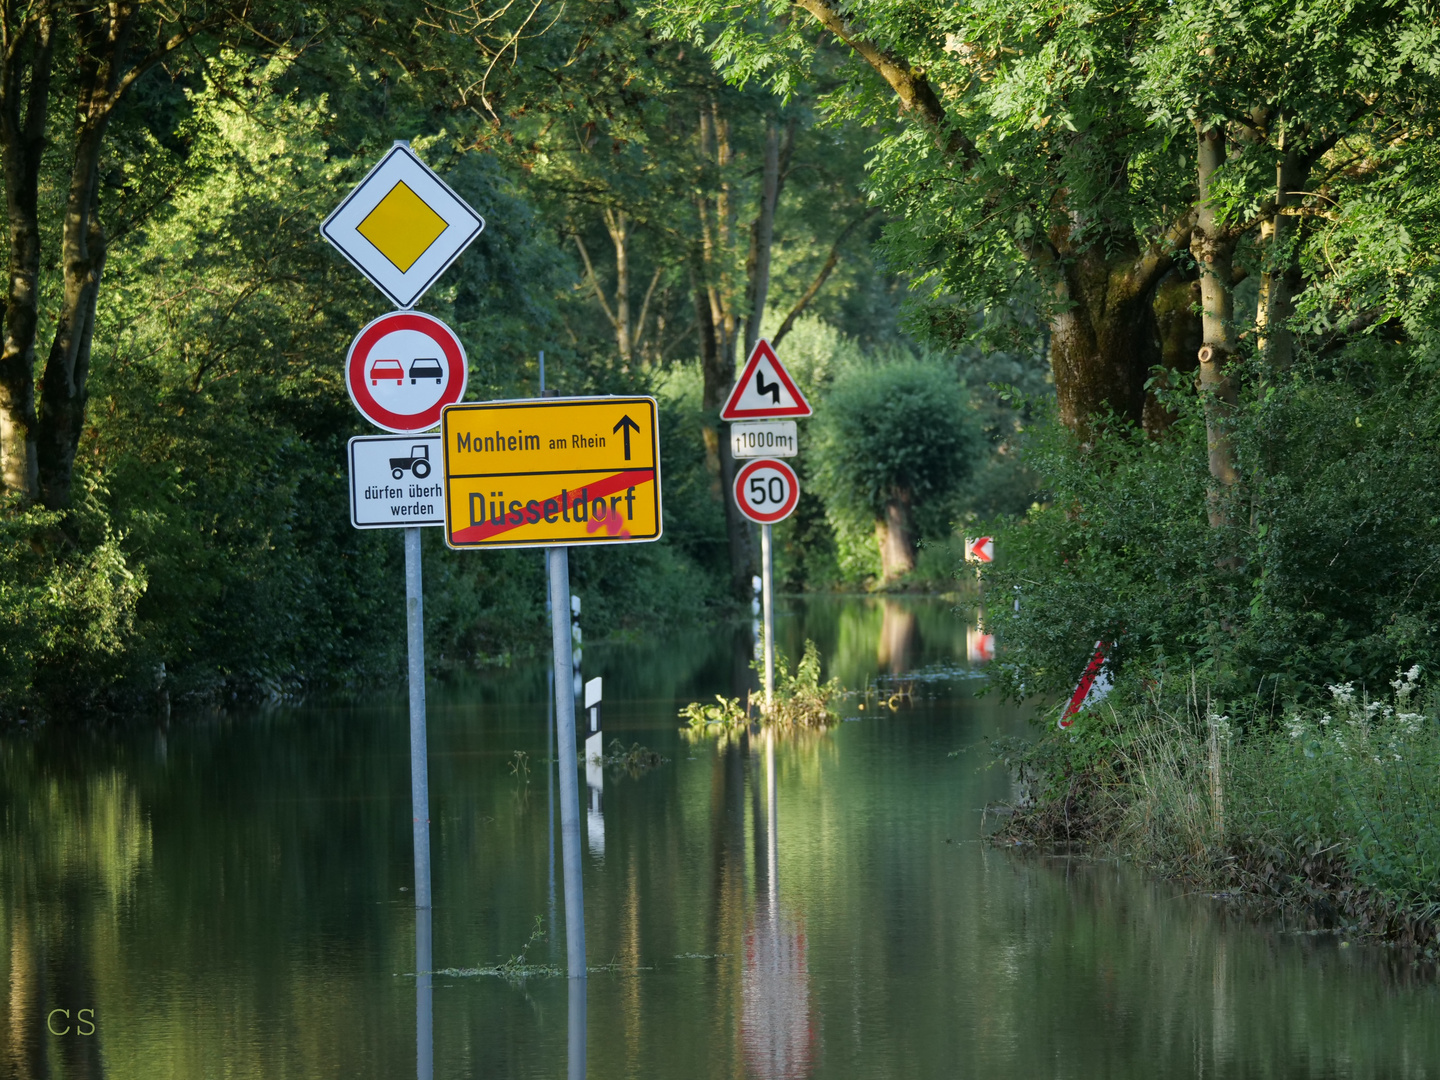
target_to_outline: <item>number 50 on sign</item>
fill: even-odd
[[[761,524],[773,524],[785,519],[793,513],[798,502],[799,484],[793,469],[785,462],[773,459],[756,459],[748,463],[737,472],[734,484],[734,496],[737,504],[744,515]]]

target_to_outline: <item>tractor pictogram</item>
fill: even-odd
[[[389,460],[392,478],[397,480],[401,479],[406,471],[410,471],[415,478],[423,479],[429,475],[432,467],[428,455],[428,445],[421,444],[411,446],[411,453],[409,457],[396,457]]]

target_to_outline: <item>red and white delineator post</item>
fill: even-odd
[[[1095,651],[1058,722],[1059,729],[1067,729],[1073,724],[1075,716],[1083,709],[1097,704],[1108,696],[1113,684],[1106,663],[1111,644],[1100,639],[1095,645]]]

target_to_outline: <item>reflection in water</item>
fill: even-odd
[[[995,654],[995,635],[984,632],[980,627],[969,627],[966,632],[968,660],[972,666],[980,666],[993,661]]]
[[[759,1080],[796,1080],[809,1075],[813,1064],[814,1025],[812,1016],[806,938],[803,927],[781,910],[779,899],[778,864],[778,816],[774,732],[766,732],[767,819],[766,824],[766,889],[757,893],[755,917],[744,938],[745,959],[742,988],[741,1040],[748,1069]]]
[[[432,980],[432,907],[416,908],[416,1042],[417,1080],[433,1080],[433,1066],[434,1058]]]
[[[567,1067],[567,1080],[582,1080],[586,1077],[587,1005],[587,978],[568,978]]]
[[[675,710],[721,691],[750,654],[749,627],[592,650],[587,659],[605,679],[610,735],[651,746],[671,761],[640,777],[606,777],[604,861],[584,855],[592,957],[615,966],[583,980],[469,974],[518,954],[554,901],[550,776],[522,799],[508,767],[518,749],[553,762],[545,665],[517,666],[469,684],[434,687],[430,731],[435,891],[433,924],[414,908],[405,700],[255,712],[150,730],[0,737],[0,1079],[164,1080],[406,1076],[540,1078],[586,1075],[696,1080],[1103,1077],[1107,1080],[1245,1076],[1306,1080],[1435,1080],[1440,1054],[1440,993],[1400,956],[1229,918],[1223,909],[1103,862],[1014,854],[977,843],[981,806],[1009,797],[1008,776],[947,755],[990,734],[1023,735],[1024,719],[972,696],[977,680],[932,678],[909,709],[766,745],[745,732],[721,745],[682,742]],[[880,598],[788,598],[778,629],[788,657],[815,639],[830,674],[855,687],[875,678],[885,611]],[[909,663],[932,672],[964,667],[966,629],[949,602],[897,598],[917,619]],[[49,1009],[95,1007],[93,1036],[46,1034]],[[552,964],[564,967],[559,911],[548,922]],[[778,792],[785,787],[785,854],[779,858]]]
[[[877,644],[877,663],[882,670],[894,675],[904,674],[913,670],[913,660],[918,630],[918,620],[912,606],[890,598],[883,598],[881,602],[883,610],[882,621]]]

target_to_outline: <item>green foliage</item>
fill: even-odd
[[[373,101],[367,75],[322,50],[304,67],[285,54],[264,62],[227,52],[211,57],[203,79],[148,86],[118,129],[125,183],[163,193],[143,208],[108,195],[107,213],[125,225],[112,236],[96,330],[88,428],[76,464],[85,502],[60,518],[11,509],[4,517],[0,715],[41,704],[58,716],[71,701],[146,707],[153,701],[292,693],[306,687],[359,685],[395,675],[405,646],[394,620],[403,595],[398,535],[354,531],[348,524],[344,442],[366,430],[345,397],[341,361],[355,329],[386,308],[380,296],[321,240],[316,226],[374,159]],[[426,298],[426,307],[456,327],[470,348],[470,395],[482,399],[533,394],[534,355],[548,346],[553,380],[574,391],[649,391],[652,373],[617,372],[610,356],[561,347],[574,267],[526,186],[525,174],[500,158],[461,152],[459,141],[409,112],[421,87],[412,85],[388,99],[389,119],[489,221],[486,232]],[[723,563],[723,525],[706,476],[696,400],[681,397],[662,413],[667,489],[666,539],[654,546],[575,553],[571,582],[586,599],[587,627],[596,637],[637,625],[705,618],[724,594],[712,567]],[[440,670],[499,661],[544,642],[544,567],[533,551],[456,555],[429,529],[424,536],[428,658]]]
[[[668,762],[669,759],[655,751],[638,743],[632,743],[628,749],[617,739],[611,741],[608,751],[599,761],[605,766],[624,771],[633,779]]]
[[[1000,682],[1016,696],[1070,692],[1097,639],[1113,642],[1115,669],[1137,679],[1194,666],[1223,702],[1254,698],[1269,706],[1315,696],[1336,677],[1365,686],[1381,685],[1399,664],[1440,665],[1440,595],[1432,581],[1440,559],[1440,520],[1430,508],[1440,503],[1440,379],[1406,367],[1397,351],[1365,346],[1329,361],[1303,364],[1236,420],[1245,480],[1231,495],[1235,526],[1215,529],[1206,522],[1205,434],[1194,399],[1176,399],[1181,419],[1161,440],[1137,439],[1122,431],[1098,432],[1086,450],[1055,425],[1040,430],[1031,446],[1032,462],[1051,483],[1048,502],[998,532],[1003,561],[987,570],[987,587],[1006,596],[1019,589],[1020,612],[998,626],[1005,652]]]
[[[56,542],[66,515],[37,509],[14,510],[0,517],[0,716],[20,714],[29,699],[24,689],[32,687],[69,707],[85,707],[123,672],[125,652],[134,646],[136,606],[146,589],[146,579],[127,562],[121,538],[114,534],[90,491],[70,524],[81,523],[80,542]]]
[[[1440,777],[1440,719],[1433,700],[1427,705],[1421,700],[1419,665],[1393,678],[1389,700],[1368,698],[1349,683],[1330,686],[1328,706],[1292,711],[1279,732],[1261,734],[1235,751],[1230,769],[1237,842],[1315,850],[1340,843],[1357,880],[1405,906],[1440,902],[1440,795],[1435,778]]]
[[[874,522],[884,519],[890,504],[902,504],[913,514],[920,538],[946,537],[958,510],[956,501],[980,451],[983,437],[953,367],[940,361],[897,355],[872,364],[854,364],[841,367],[817,409],[811,444],[815,461],[809,472],[837,535],[839,564],[853,573],[867,569],[875,558]]]
[[[806,639],[801,658],[792,674],[783,655],[777,654],[775,660],[774,702],[766,721],[776,725],[818,728],[828,727],[837,720],[830,704],[845,692],[839,680],[834,678],[822,683],[820,679],[821,663],[818,648],[813,641]]]
[[[688,723],[690,730],[703,731],[712,727],[723,729],[743,727],[750,719],[745,707],[738,698],[727,698],[716,694],[716,705],[694,702],[687,704],[677,714]]]
[[[888,503],[902,497],[921,506],[943,506],[970,471],[970,457],[976,447],[975,431],[966,421],[967,399],[952,370],[940,364],[906,357],[872,366],[847,367],[838,374],[816,419],[818,465],[815,476],[837,513],[882,518]]]
[[[1165,684],[1153,684],[1133,704],[1105,705],[1080,717],[1069,732],[1056,732],[1006,759],[1032,785],[1034,797],[1018,828],[1028,834],[1063,839],[1062,820],[1074,837],[1206,880],[1224,880],[1237,865],[1266,864],[1294,873],[1331,852],[1352,880],[1405,911],[1433,910],[1440,898],[1440,696],[1423,700],[1419,665],[1396,673],[1384,698],[1369,698],[1350,683],[1329,685],[1324,704],[1289,709],[1278,727],[1253,703],[1242,715],[1220,715],[1192,676],[1182,696]]]

